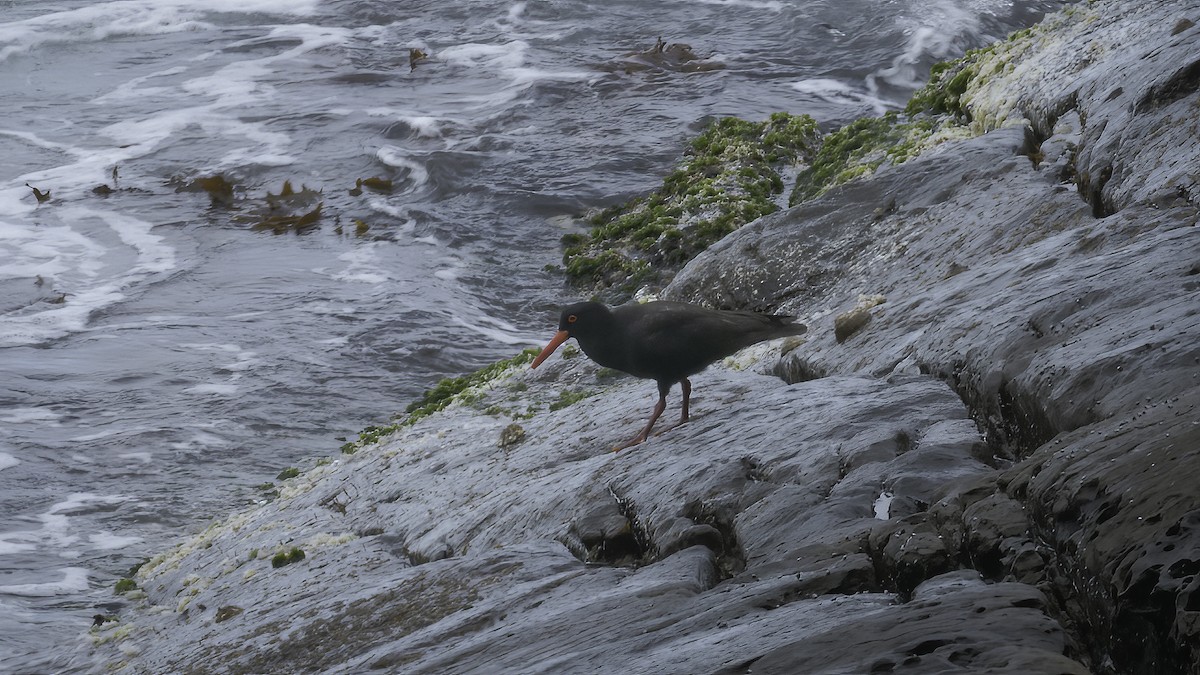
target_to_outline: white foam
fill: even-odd
[[[866,78],[866,85],[873,95],[879,92],[879,81],[901,88],[916,89],[924,85],[927,73],[922,66],[923,60],[927,58],[940,61],[963,52],[964,38],[978,34],[980,30],[980,15],[989,11],[992,6],[1000,4],[995,0],[981,0],[974,3],[974,7],[963,6],[958,0],[923,0],[914,4],[896,19],[907,38],[905,50],[894,58],[889,66],[876,71]]]
[[[56,215],[62,225],[21,227],[0,223],[0,278],[31,279],[39,276],[57,292],[64,294],[60,303],[35,303],[6,314],[0,322],[0,344],[25,344],[34,343],[84,329],[92,312],[125,299],[128,290],[176,266],[175,250],[152,232],[153,224],[122,214],[81,207],[56,208]],[[136,260],[131,266],[122,260],[127,249],[135,254]],[[109,231],[96,231],[95,221],[103,223]]]
[[[470,322],[458,316],[453,316],[452,321],[458,325],[485,336],[494,341],[509,345],[523,345],[534,344],[540,339],[522,332],[515,326],[501,319],[479,312],[472,316]]]
[[[278,71],[277,62],[301,59],[312,51],[346,43],[352,36],[350,29],[300,24],[274,27],[264,39],[297,39],[300,44],[272,55],[260,58],[233,62],[220,68],[213,73],[188,80],[181,87],[184,92],[192,96],[205,96],[214,98],[216,102],[224,107],[236,106],[252,100],[274,96],[276,90],[267,81]],[[257,44],[264,38],[256,37],[254,39],[232,43],[228,46],[232,48]]]
[[[35,422],[40,426],[61,426],[58,421],[63,416],[46,407],[17,407],[0,410],[0,423],[7,424],[19,424]]]
[[[75,567],[58,568],[57,572],[63,573],[62,581],[52,582],[4,585],[0,587],[0,593],[29,597],[45,597],[82,592],[88,590],[88,572],[85,568]]]
[[[418,136],[426,138],[435,138],[442,136],[441,125],[442,120],[436,117],[428,116],[402,116],[398,119],[417,131]]]
[[[119,454],[117,458],[124,459],[135,460],[145,464],[150,464],[153,460],[153,455],[149,452],[132,452],[128,453]]]
[[[782,11],[786,5],[782,2],[775,0],[697,0],[702,4],[716,5],[765,10],[767,11],[778,12]]]
[[[47,513],[56,515],[65,514],[69,515],[74,511],[78,511],[93,504],[114,505],[128,501],[127,497],[115,495],[99,495],[92,493],[70,493],[64,501],[53,504]]]
[[[231,396],[237,393],[238,389],[238,385],[233,384],[205,383],[186,388],[183,391],[187,393],[191,393],[203,395],[208,395]]]
[[[0,471],[16,466],[21,463],[19,459],[8,453],[0,450]]]
[[[0,24],[0,62],[16,54],[22,54],[45,45],[102,41],[113,36],[150,35],[212,29],[213,25],[203,21],[214,13],[248,12],[304,16],[312,14],[321,0],[209,0],[201,4],[190,0],[118,0],[111,2],[100,2],[72,10],[52,11],[24,20]]]
[[[456,281],[460,276],[461,271],[463,267],[461,263],[457,263],[449,267],[434,271],[433,276],[444,281]]]
[[[41,275],[45,284],[74,271],[86,277],[95,277],[102,265],[100,259],[106,250],[103,246],[69,227],[60,225],[20,226],[0,221],[0,267],[0,279],[31,279]]]
[[[412,234],[416,227],[416,220],[410,214],[410,210],[408,206],[400,206],[389,204],[385,199],[374,199],[369,200],[368,205],[372,210],[386,215],[396,220],[400,220],[405,221],[395,229],[398,233],[407,235]]]
[[[594,72],[566,70],[547,70],[530,67],[516,67],[507,69],[507,73],[516,84],[530,84],[542,81],[559,81],[564,82],[587,81],[598,79],[598,75]]]
[[[380,148],[376,153],[377,158],[385,164],[392,167],[409,169],[409,179],[413,182],[415,187],[424,186],[428,181],[428,172],[423,164],[408,157],[408,153],[404,150],[395,146],[388,145]]]
[[[250,164],[262,166],[286,166],[296,163],[290,135],[270,130],[266,123],[245,121],[246,107],[276,103],[277,95],[273,81],[278,78],[282,62],[305,62],[312,51],[347,43],[354,35],[346,28],[295,24],[274,27],[267,35],[232,43],[228,47],[253,46],[265,39],[298,39],[299,44],[262,58],[240,60],[206,71],[201,70],[206,60],[221,52],[210,52],[194,59],[195,66],[168,69],[125,84],[119,90],[93,100],[98,103],[120,103],[127,98],[170,95],[177,101],[180,97],[192,102],[191,106],[153,114],[140,119],[125,119],[100,130],[121,148],[122,155],[105,158],[109,165],[148,154],[159,146],[182,133],[194,133],[196,127],[208,136],[239,141],[231,144],[235,148],[206,169],[216,171],[229,167]],[[173,87],[139,86],[155,77],[186,75],[193,68],[201,72]]]
[[[147,431],[153,431],[158,429],[155,427],[142,426],[144,427],[122,428],[114,428],[83,435],[75,436],[69,439],[72,443],[89,442],[117,436],[130,435],[141,433]]]
[[[115,550],[124,548],[142,542],[144,538],[137,536],[119,536],[106,531],[102,531],[98,533],[89,535],[88,540],[92,548],[99,550]]]
[[[255,366],[261,363],[261,359],[257,358],[257,353],[252,351],[243,351],[236,356],[237,361],[229,363],[221,364],[220,368],[233,373],[230,379],[237,379],[241,373],[250,370]]]
[[[0,533],[0,554],[9,554],[34,550],[43,545],[51,547],[58,556],[64,558],[77,558],[82,554],[76,547],[80,539],[78,535],[72,533],[72,517],[89,511],[97,505],[112,505],[128,501],[128,497],[99,495],[91,493],[72,493],[63,501],[56,503],[36,518],[42,524],[39,529]],[[101,532],[88,537],[99,537],[93,547],[127,539]]]
[[[152,86],[145,86],[147,82],[159,78],[182,74],[186,72],[187,68],[183,66],[176,66],[147,75],[134,78],[120,84],[114,90],[94,98],[91,102],[97,104],[121,103],[133,99],[144,99],[151,97],[170,94],[174,92],[174,88],[169,86],[156,87]]]
[[[438,53],[438,58],[442,61],[455,65],[479,68],[483,67],[492,68],[515,68],[524,65],[525,54],[529,47],[528,43],[519,40],[515,40],[504,44],[492,44],[470,43],[447,47]]]
[[[894,494],[884,490],[874,502],[874,514],[877,519],[885,520],[889,519],[890,506],[894,498]]]
[[[243,351],[239,345],[230,343],[182,343],[178,346],[185,348],[194,349],[201,351],[215,351],[229,353],[238,353]]]
[[[37,547],[26,532],[9,532],[11,533],[0,534],[0,555],[3,555],[36,550]]]
[[[181,343],[180,347],[191,349],[203,352],[213,352],[231,355],[236,359],[232,362],[221,364],[217,367],[222,370],[230,372],[230,381],[236,381],[241,378],[242,373],[261,363],[257,352],[244,349],[240,345],[227,343]]]
[[[194,430],[190,438],[180,441],[170,443],[169,447],[174,450],[190,452],[204,450],[217,447],[228,447],[231,443],[224,438],[198,429],[203,428],[223,428],[233,424],[231,420],[200,425],[190,425]]]
[[[348,264],[343,270],[334,273],[329,276],[335,280],[358,283],[379,284],[395,279],[386,267],[380,263],[378,253],[380,247],[387,245],[386,242],[375,242],[358,246],[339,255],[338,259]]]
[[[792,82],[791,88],[803,94],[809,95],[827,102],[843,105],[847,103],[869,105],[877,114],[881,114],[894,107],[893,103],[884,100],[866,91],[861,90],[845,82],[827,78],[813,78]]]
[[[76,149],[68,145],[44,139],[32,131],[26,130],[0,129],[0,135],[20,139],[33,146],[65,153],[74,153]]]

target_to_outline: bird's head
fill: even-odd
[[[568,339],[575,336],[581,331],[586,333],[590,327],[599,325],[612,316],[609,309],[600,303],[594,302],[583,302],[566,307],[561,313],[558,331],[542,351],[531,364],[531,368],[536,368],[552,354]]]

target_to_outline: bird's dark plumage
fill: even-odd
[[[679,302],[655,302],[627,305],[611,309],[597,302],[584,302],[567,307],[562,312],[558,332],[532,364],[535,369],[569,338],[574,337],[585,354],[598,364],[657,382],[660,396],[650,420],[641,433],[618,450],[644,441],[665,408],[666,395],[673,384],[680,382],[683,394],[681,423],[687,421],[691,387],[688,377],[699,372],[712,363],[758,342],[807,332],[805,326],[794,322],[794,317],[743,311],[714,310]]]

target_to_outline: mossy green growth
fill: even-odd
[[[563,262],[568,279],[580,286],[612,291],[613,299],[626,298],[642,283],[661,278],[664,271],[675,270],[707,247],[744,224],[778,209],[774,198],[785,190],[779,171],[786,165],[808,160],[815,151],[819,137],[816,122],[810,117],[776,113],[764,122],[752,122],[730,117],[716,120],[690,143],[682,163],[664,179],[662,186],[649,195],[603,211],[591,218],[593,229],[590,235],[572,234],[565,236]]]
[[[793,206],[824,193],[831,188],[874,173],[883,164],[899,164],[918,155],[924,149],[933,143],[933,137],[942,130],[943,122],[928,118],[911,119],[901,117],[897,112],[890,112],[881,117],[861,118],[825,135],[819,150],[807,168],[798,174],[789,202]]]
[[[538,354],[538,350],[530,348],[509,359],[502,360],[461,377],[444,379],[431,389],[426,391],[420,400],[415,401],[407,406],[405,411],[409,416],[399,424],[409,425],[444,408],[453,402],[464,398],[464,392],[495,379],[509,369],[531,363]],[[466,399],[474,398],[467,394]]]
[[[861,118],[826,135],[819,150],[808,168],[799,174],[789,202],[793,205],[818,195],[833,186],[847,182],[877,168],[885,159],[884,149],[895,143],[900,138],[900,132],[896,129],[895,116],[872,118]]]
[[[972,51],[959,60],[935,64],[931,70],[929,81],[924,87],[913,94],[906,106],[905,110],[910,116],[922,113],[951,115],[958,121],[965,123],[970,121],[971,115],[964,99],[965,94],[971,81],[979,75],[979,61],[977,52]]]
[[[277,476],[277,480],[286,480],[297,477],[300,473],[299,469],[292,467],[288,467],[280,472]]]
[[[480,398],[467,391],[498,378],[509,369],[530,364],[539,352],[533,348],[525,350],[513,357],[496,362],[464,376],[444,379],[423,394],[422,398],[409,404],[405,410],[406,416],[393,424],[368,426],[358,433],[358,440],[342,444],[341,449],[342,454],[353,454],[363,447],[376,443],[384,437],[400,429],[443,409],[455,401],[470,402]]]
[[[549,410],[554,411],[559,410],[570,406],[577,402],[593,395],[593,392],[582,390],[571,391],[570,389],[561,391],[557,400],[549,404]]]
[[[946,140],[974,136],[1003,124],[1007,114],[1004,103],[989,99],[984,90],[1011,70],[1012,63],[1023,54],[1039,47],[1044,23],[1011,34],[1007,39],[968,52],[961,58],[933,65],[927,85],[912,95],[904,110],[906,117],[893,112],[877,118],[862,118],[826,135],[809,167],[799,174],[788,204],[794,205],[820,195],[830,188],[873,173],[885,163],[899,164]]]
[[[290,551],[277,553],[272,557],[271,562],[273,568],[280,568],[299,561],[305,558],[305,554],[301,549],[293,547]]]
[[[928,83],[912,95],[904,111],[912,117],[922,113],[934,115],[950,115],[957,124],[968,124],[972,122],[974,115],[971,109],[970,93],[997,74],[1001,74],[1017,55],[1033,47],[1042,29],[1040,25],[1013,32],[1007,39],[978,49],[970,50],[961,58],[936,64],[932,67]]]
[[[131,578],[121,578],[114,584],[114,594],[120,595],[137,589],[137,583]]]

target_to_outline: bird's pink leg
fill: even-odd
[[[669,382],[665,387],[660,384],[659,388],[660,396],[658,401],[647,424],[639,434],[629,441],[617,447],[612,451],[616,452],[640,444],[648,438],[655,423],[665,410],[666,404],[666,396],[669,391],[670,386]],[[689,420],[689,409],[691,389],[691,382],[685,378],[680,381],[682,395],[681,416],[679,422],[661,431],[656,435],[660,435]]]
[[[688,421],[689,417],[689,405],[690,401],[691,385],[689,380],[685,378],[680,382],[683,396],[681,411],[681,416],[679,422],[660,431],[656,436],[660,436],[680,425]]]
[[[678,425],[687,422],[689,418],[689,407],[691,388],[690,382],[686,377],[681,381],[682,397],[681,417]]]
[[[614,448],[613,452],[617,452],[641,443],[645,441],[657,420],[665,410],[666,404],[666,392],[660,386],[660,396],[658,401],[647,424],[639,434],[629,441],[621,445]]]

